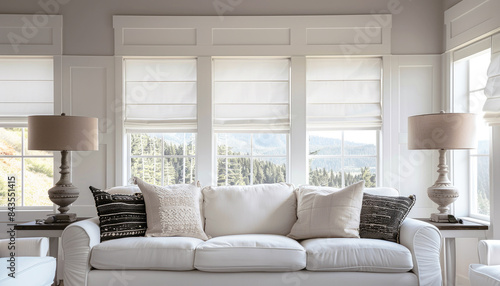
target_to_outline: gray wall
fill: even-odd
[[[394,7],[391,11],[399,11],[393,15],[392,39],[392,54],[441,54],[444,50],[443,40],[444,22],[443,11],[460,1],[458,0],[307,0],[170,0],[166,1],[150,0],[22,0],[15,1],[9,0],[0,0],[0,14],[32,14],[38,12],[50,11],[49,14],[62,14],[64,19],[64,30],[63,39],[65,55],[113,55],[113,38],[112,15],[220,15],[216,8],[223,9],[223,16],[240,15],[322,15],[388,13],[390,5]],[[44,8],[42,3],[52,3]]]

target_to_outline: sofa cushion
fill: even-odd
[[[370,239],[330,238],[322,238],[305,240],[301,242],[307,253],[307,264],[306,269],[313,271],[351,271],[374,272],[405,272],[410,271],[413,267],[412,256],[409,250],[405,247],[396,243],[382,240]]]
[[[278,183],[276,184],[268,184],[245,186],[231,186],[207,187],[202,190],[204,199],[205,230],[207,234],[213,237],[219,236],[241,234],[270,234],[287,235],[296,220],[296,198],[293,190],[293,186],[285,183]]]
[[[306,254],[304,248],[296,241],[284,236],[274,235],[250,234],[248,235],[238,235],[222,236],[211,239],[199,245],[196,251],[195,260],[195,268],[199,270],[211,272],[239,272],[260,271],[269,272],[296,271],[304,268],[306,264]]]
[[[193,270],[194,266],[195,248],[204,241],[196,238],[184,237],[130,237],[119,239],[106,241],[97,245],[92,248],[90,263],[94,268],[101,269],[138,269],[143,270],[147,269],[154,270]]]
[[[104,241],[112,239],[137,236],[144,236],[146,232],[147,227],[146,210],[143,196],[141,193],[127,194],[112,194],[94,187],[90,185],[90,189],[93,195],[100,223],[100,233],[101,241]]]
[[[50,286],[53,282],[56,269],[56,259],[53,257],[33,257],[25,256],[23,257],[15,257],[14,269],[13,270],[15,278],[8,275],[12,273],[9,267],[12,263],[8,261],[11,257],[4,257],[0,258],[0,285],[5,286]]]
[[[360,218],[360,228],[359,232],[361,238],[368,238],[381,239],[399,243],[400,231],[401,225],[415,203],[416,197],[412,195],[408,197],[400,196],[383,196],[373,195],[365,193],[363,197],[363,203]]]
[[[200,202],[202,194],[200,189],[195,183],[191,184],[181,184],[162,186],[158,186],[147,183],[135,176],[135,180],[141,190],[145,200],[148,227],[145,236],[158,236],[163,237],[180,236],[197,238],[205,240],[208,239],[203,229],[203,223],[201,217]]]
[[[307,187],[298,188],[297,195],[298,202],[297,211],[298,220],[293,226],[288,236],[295,239],[324,238],[344,237],[359,238],[359,229],[360,215],[362,204],[364,180],[340,190],[324,187],[320,189],[310,189]]]

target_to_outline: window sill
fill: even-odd
[[[484,220],[471,217],[460,217],[461,219],[477,223],[485,225],[490,226],[490,221],[488,221]]]

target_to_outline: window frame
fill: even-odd
[[[183,178],[184,182],[175,182],[175,184],[185,183],[188,184],[193,182],[186,182],[185,170],[186,166],[186,158],[190,158],[195,160],[195,171],[197,168],[197,158],[196,153],[197,143],[197,133],[188,131],[184,132],[181,131],[177,132],[172,131],[172,132],[146,133],[131,132],[126,133],[127,141],[127,172],[128,178],[132,178],[132,158],[157,158],[161,159],[161,185],[165,185],[164,175],[165,171],[165,159],[170,159],[179,158],[183,159],[183,171],[184,175]],[[162,141],[160,155],[132,155],[131,148],[131,134],[162,134],[161,143]],[[186,134],[193,134],[195,143],[195,150],[194,154],[186,154],[187,150],[186,145],[186,138],[184,138],[183,149],[183,155],[164,155],[164,149],[165,145],[164,134],[168,134],[166,133],[183,134],[186,136]],[[195,176],[194,181],[196,181],[196,171]]]
[[[45,156],[35,155],[24,155],[26,143],[25,140],[25,132],[27,132],[27,116],[2,116],[0,119],[0,128],[22,128],[21,155],[0,155],[0,158],[21,158],[21,175],[23,178],[21,181],[21,185],[16,187],[21,188],[22,197],[21,204],[18,204],[16,199],[16,210],[23,211],[40,211],[44,212],[49,211],[55,211],[57,206],[51,202],[51,204],[46,206],[40,205],[28,206],[24,205],[25,182],[24,178],[25,172],[25,158],[52,158],[53,164],[53,174],[52,185],[45,190],[39,190],[46,193],[59,179],[60,154],[57,152],[51,152],[52,155]],[[60,70],[57,64],[57,58],[53,56],[45,54],[34,54],[32,55],[0,55],[0,58],[11,59],[25,60],[42,59],[51,61],[51,72],[52,80],[51,80],[53,88],[52,93],[53,105],[53,112],[57,115],[60,111],[57,107],[57,102],[60,102],[60,96],[57,91],[58,77]],[[0,213],[8,210],[8,206],[0,206]],[[47,198],[48,200],[48,194],[46,194]]]
[[[479,154],[475,153],[475,149],[462,152],[453,152],[451,156],[453,169],[452,174],[454,185],[459,188],[459,192],[462,188],[466,190],[460,194],[466,196],[466,202],[460,202],[460,198],[455,204],[455,211],[456,215],[465,216],[483,221],[490,221],[491,215],[491,208],[489,216],[474,212],[477,210],[477,188],[475,188],[477,181],[477,169],[472,158],[488,157],[489,175],[489,185],[490,201],[491,199],[491,174],[492,152],[492,129],[490,125],[488,127],[489,154]],[[470,84],[470,75],[471,69],[469,61],[475,57],[483,55],[487,53],[491,54],[491,48],[485,40],[472,44],[454,53],[451,63],[452,71],[451,75],[453,84],[453,92],[451,96],[450,104],[452,112],[471,112],[470,107],[471,94],[485,89],[484,87],[472,90]],[[465,163],[467,166],[460,166]]]
[[[21,184],[16,186],[18,189],[20,186],[21,198],[21,204],[18,203],[19,201],[16,196],[16,208],[24,209],[29,210],[38,210],[53,209],[54,207],[51,201],[51,205],[41,205],[25,206],[25,175],[26,171],[25,168],[26,166],[25,159],[31,158],[35,159],[44,158],[52,158],[53,164],[53,175],[52,186],[48,188],[44,191],[48,191],[54,184],[57,179],[56,171],[55,173],[54,171],[56,167],[55,156],[54,152],[50,151],[46,151],[52,154],[50,155],[25,155],[25,150],[29,150],[26,147],[27,143],[25,139],[25,134],[27,131],[27,127],[15,126],[5,126],[0,123],[0,128],[21,128],[21,155],[4,155],[0,154],[0,159],[5,158],[9,159],[10,158],[17,159],[17,158],[21,160]],[[0,210],[7,209],[7,206],[0,206]],[[10,174],[4,174],[8,176]],[[48,200],[48,193],[47,198]]]
[[[215,184],[218,185],[218,160],[225,157],[227,165],[227,159],[234,158],[246,158],[250,159],[250,180],[249,185],[254,185],[254,172],[253,174],[254,167],[253,165],[254,159],[265,158],[285,158],[285,181],[283,182],[289,183],[290,179],[289,162],[290,164],[290,136],[288,132],[273,132],[270,134],[281,134],[285,135],[286,143],[286,155],[253,155],[253,149],[254,141],[253,139],[255,134],[266,134],[266,132],[216,132],[214,138],[215,136],[215,148],[214,152],[215,160],[214,159],[215,165],[214,172],[213,177],[214,175]],[[218,134],[238,134],[237,133],[250,134],[250,155],[219,155],[217,150],[218,148],[218,142],[217,138]],[[226,171],[226,184],[221,186],[228,186],[227,181],[228,181],[227,170]]]
[[[375,183],[375,187],[380,187],[380,180],[379,174],[381,173],[380,168],[380,157],[381,149],[380,138],[381,130],[365,129],[360,130],[349,129],[345,129],[341,130],[319,130],[307,131],[307,142],[309,142],[310,132],[324,132],[337,131],[341,132],[341,155],[310,155],[309,143],[307,149],[307,184],[313,185],[310,181],[310,160],[314,158],[340,158],[342,167],[340,171],[342,175],[341,186],[338,188],[342,188],[346,187],[345,183],[345,179],[344,160],[351,158],[375,158],[376,162]],[[345,155],[344,152],[345,148],[344,147],[345,142],[344,138],[344,133],[351,131],[374,131],[376,135],[375,142],[376,155],[365,155],[361,156],[357,155]]]

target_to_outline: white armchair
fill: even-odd
[[[500,240],[481,240],[478,245],[478,249],[480,264],[471,264],[469,267],[469,277],[471,286],[500,286]]]
[[[50,286],[54,282],[54,278],[56,267],[56,259],[52,257],[46,256],[49,248],[49,243],[47,238],[18,238],[12,244],[9,239],[0,240],[0,285],[5,286]]]

